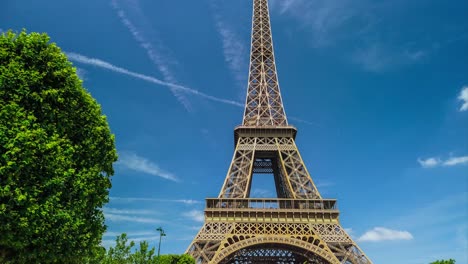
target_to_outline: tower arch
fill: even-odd
[[[230,245],[221,249],[218,254],[214,256],[212,263],[222,264],[245,263],[303,263],[306,261],[311,264],[337,264],[341,263],[336,258],[329,250],[325,249],[323,244],[315,244],[295,238],[280,236],[270,236],[268,237],[252,237]]]

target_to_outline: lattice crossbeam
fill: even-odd
[[[280,92],[277,75],[267,0],[253,0],[252,41],[247,96],[242,126],[235,129],[235,151],[223,185],[217,199],[207,199],[207,207],[205,213],[205,223],[187,250],[196,260],[200,264],[239,263],[297,263],[338,264],[373,264],[339,224],[339,213],[334,200],[322,199],[303,161],[295,142],[296,129],[288,125]],[[277,204],[273,199],[264,199],[260,207],[256,206],[257,201],[249,198],[253,173],[273,174],[278,200]]]
[[[301,157],[293,138],[275,137],[239,137],[233,159],[219,196],[221,198],[247,198],[250,193],[250,187],[253,173],[274,173],[278,196],[284,198],[320,199],[321,197],[311,178]]]
[[[273,46],[268,6],[267,0],[255,0],[254,4],[252,30],[252,37],[250,61],[250,66],[247,96],[243,122],[243,126],[287,126],[287,121],[283,105],[278,81]]]

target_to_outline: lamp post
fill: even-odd
[[[158,248],[157,263],[159,264],[160,262],[160,254],[161,240],[163,236],[167,236],[166,235],[164,231],[161,227],[159,227],[155,230],[159,232],[160,236]]]

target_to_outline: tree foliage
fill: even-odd
[[[155,249],[153,246],[150,250],[147,241],[141,241],[138,249],[135,249],[135,243],[131,240],[128,244],[128,239],[125,233],[116,238],[116,244],[114,247],[110,247],[103,257],[100,263],[107,264],[177,264],[195,264],[195,260],[190,256],[185,254],[181,255],[176,255],[172,254],[168,255],[162,255],[158,258],[155,254]]]
[[[0,35],[0,262],[23,263],[81,263],[97,251],[105,228],[103,214],[100,208],[108,201],[108,191],[111,186],[110,177],[113,173],[112,163],[117,159],[113,136],[98,104],[84,88],[73,67],[63,52],[44,34],[33,33],[28,34],[24,31],[18,34],[8,32]]]
[[[434,262],[429,263],[431,264],[455,264],[455,260],[451,259],[447,260],[438,260]]]
[[[172,254],[168,255],[162,255],[159,263],[162,264],[195,264],[195,260],[191,256],[186,254],[181,255],[177,255]]]

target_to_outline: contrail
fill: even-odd
[[[73,61],[106,69],[115,72],[123,74],[149,82],[160,85],[177,90],[192,94],[214,101],[239,107],[244,107],[244,104],[236,101],[220,98],[210,95],[206,94],[195,89],[190,88],[185,86],[163,81],[158,79],[151,76],[146,75],[134,72],[114,65],[108,62],[98,59],[94,58],[90,58],[83,55],[71,52],[66,52],[68,58]]]
[[[232,27],[225,22],[220,12],[220,8],[216,1],[212,0],[210,4],[212,10],[215,23],[216,29],[219,34],[221,38],[223,49],[223,53],[225,61],[234,77],[239,84],[240,87],[242,87],[242,92],[244,92],[247,74],[249,74],[244,70],[248,68],[248,62],[244,60],[249,57],[248,50],[244,44]]]
[[[142,32],[138,30],[134,23],[132,23],[124,11],[119,5],[116,0],[112,0],[112,5],[121,21],[128,30],[129,30],[133,37],[138,43],[146,52],[149,58],[163,75],[163,80],[167,82],[173,83],[177,83],[176,79],[171,72],[168,65],[164,62],[162,57],[161,52],[158,52],[158,48],[153,46],[145,37]],[[171,91],[176,98],[183,104],[187,111],[191,112],[191,108],[189,102],[185,96],[181,94],[179,90],[172,88],[171,87]],[[139,14],[138,17],[144,17],[143,14]],[[163,44],[158,44],[160,46]],[[159,50],[162,48],[160,47]]]
[[[206,94],[195,89],[190,88],[185,86],[163,81],[154,77],[134,72],[114,65],[108,62],[95,58],[90,58],[83,55],[71,52],[66,52],[69,59],[73,61],[102,68],[115,72],[131,76],[135,78],[177,90],[196,95],[209,100],[226,104],[232,105],[243,108],[244,104],[236,101],[220,98],[210,95]],[[295,117],[289,116],[289,119],[299,122],[319,127],[322,127],[322,124],[312,122],[302,119]]]
[[[154,198],[134,197],[112,197],[111,195],[110,200],[115,201],[119,201],[128,203],[129,202],[145,202],[143,201],[152,202],[168,202],[181,203],[189,205],[196,204],[200,204],[204,203],[201,201],[190,199],[162,199]]]
[[[288,117],[289,120],[293,120],[298,122],[303,123],[314,126],[322,128],[323,126],[322,124],[315,122],[308,121],[303,119],[291,116],[288,116]]]

